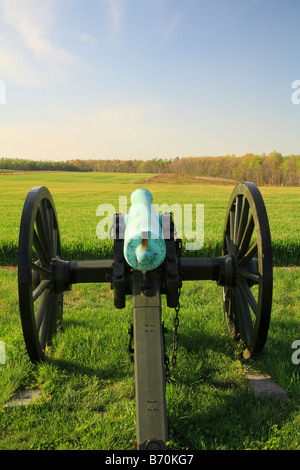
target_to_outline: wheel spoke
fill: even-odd
[[[50,295],[50,291],[46,289],[41,296],[40,300],[35,317],[35,321],[36,325],[37,333],[39,333],[47,308],[47,305],[49,301]]]
[[[53,319],[53,325],[54,331],[60,326],[59,323],[59,317],[60,319],[59,310],[59,295],[57,294],[54,295],[53,304],[53,310],[54,314]]]
[[[57,258],[56,257],[58,254],[58,249],[57,251],[58,245],[58,232],[57,228],[53,228],[52,235],[53,233],[53,258]]]
[[[246,282],[240,282],[238,283],[242,291],[255,315],[256,317],[258,309],[258,305],[256,300],[250,288]]]
[[[241,309],[239,304],[240,298],[239,298],[237,290],[235,288],[233,296],[232,297],[232,305],[235,327],[235,332],[236,336],[245,341],[246,337],[246,332],[245,334],[244,326],[242,320]]]
[[[43,199],[40,204],[41,215],[43,220],[43,224],[45,229],[45,231],[48,241],[48,245],[50,248],[51,244],[51,229],[49,215],[49,211],[46,199]]]
[[[238,230],[240,222],[240,218],[242,209],[242,201],[243,197],[242,196],[238,196],[236,197],[235,210],[234,224],[233,233],[233,242],[236,246],[237,244],[237,238]]]
[[[253,333],[253,324],[248,304],[240,289],[236,288],[236,303],[238,322],[242,340],[247,344],[251,338]]]
[[[229,235],[227,234],[226,233],[225,238],[227,251],[230,256],[232,253],[232,241],[230,239]]]
[[[36,220],[36,222],[37,230],[40,241],[48,258],[51,259],[50,240],[48,221],[45,220],[47,215],[43,213],[43,211],[40,205],[37,211]]]
[[[240,274],[242,276],[245,278],[249,279],[253,281],[257,284],[258,284],[260,280],[260,276],[259,274],[255,274],[247,271],[241,271]]]
[[[36,264],[37,263],[32,263],[32,269],[37,272],[41,275],[50,280],[51,270],[45,268]]]
[[[240,245],[242,237],[245,231],[247,224],[249,212],[249,204],[248,200],[244,197],[243,199],[243,203],[241,211],[240,219],[236,242],[238,246]]]
[[[37,252],[39,258],[43,266],[49,266],[50,264],[50,256],[46,253],[40,240],[35,229],[34,228],[33,235],[33,243],[34,247]]]
[[[230,292],[231,292],[229,288],[226,289],[224,286],[223,291],[223,300],[225,303],[226,308],[226,312],[228,312],[227,306],[229,306],[230,296]]]
[[[49,218],[48,216],[49,230],[50,246],[51,252],[51,256],[54,257],[54,227],[53,212],[52,208],[49,208],[47,211]]]
[[[35,302],[36,299],[50,286],[51,282],[50,280],[42,280],[40,283],[33,292],[32,297],[33,302]]]
[[[230,235],[230,239],[232,242],[233,244],[234,234],[234,222],[235,214],[233,210],[231,210],[230,213],[230,228],[229,226],[230,230],[229,235]]]
[[[252,213],[250,216],[241,241],[237,255],[238,259],[239,258],[243,257],[249,246],[251,238],[254,228],[254,221]]]
[[[234,304],[233,297],[233,293],[232,289],[227,289],[227,291],[224,291],[224,294],[223,299],[226,304],[225,307],[225,311],[227,319],[232,325],[234,324],[234,320],[233,315],[234,317],[234,313],[233,302]]]
[[[255,242],[252,246],[243,257],[243,258],[238,261],[238,266],[240,267],[244,267],[247,265],[257,252],[258,247],[257,246],[257,242]]]
[[[42,349],[45,349],[46,345],[49,341],[50,338],[51,340],[52,332],[51,323],[51,319],[53,312],[53,295],[54,295],[52,291],[49,291],[48,297],[45,306],[43,318],[40,330],[40,342]]]

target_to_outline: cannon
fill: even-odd
[[[64,292],[71,289],[72,284],[93,282],[110,283],[114,296],[114,306],[118,309],[124,308],[127,296],[132,295],[132,324],[129,330],[130,338],[129,348],[134,364],[136,404],[137,450],[165,450],[168,437],[167,420],[166,385],[170,378],[170,360],[165,356],[164,329],[162,318],[161,296],[165,294],[168,307],[175,308],[172,366],[176,364],[180,300],[180,292],[184,282],[198,280],[216,281],[222,290],[224,314],[227,326],[233,338],[241,342],[244,359],[255,358],[263,349],[267,336],[271,312],[273,275],[271,239],[267,214],[261,193],[255,184],[243,181],[235,187],[230,198],[224,224],[222,254],[218,258],[182,257],[182,241],[177,237],[171,213],[157,214],[153,207],[151,193],[144,189],[136,190],[131,197],[131,207],[128,215],[115,213],[113,223],[113,259],[81,260],[64,261],[61,256],[61,241],[55,206],[50,192],[44,186],[31,188],[26,198],[21,218],[18,259],[18,279],[19,305],[24,338],[30,360],[35,363],[46,359],[47,350],[62,321]]]

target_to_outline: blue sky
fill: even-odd
[[[169,158],[193,156],[257,153],[269,153],[275,149],[283,154],[300,154],[300,105],[292,102],[292,83],[300,78],[300,0],[20,0],[0,0],[0,97],[0,157],[63,160],[74,158]]]

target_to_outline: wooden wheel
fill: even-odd
[[[223,242],[223,254],[225,262],[225,272],[223,286],[223,298],[224,312],[228,328],[235,338],[242,341],[244,346],[243,356],[246,360],[256,355],[263,349],[267,336],[271,312],[273,275],[271,239],[266,209],[260,192],[254,183],[238,183],[231,196],[226,217]]]
[[[52,339],[61,323],[63,308],[63,294],[55,289],[53,279],[53,260],[60,258],[61,254],[61,249],[59,232],[55,207],[51,195],[46,187],[34,187],[29,192],[24,204],[21,220],[19,239],[18,270],[19,305],[24,338],[29,357],[33,363],[45,359],[45,349],[51,344]]]

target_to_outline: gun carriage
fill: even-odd
[[[118,309],[125,308],[126,296],[131,295],[133,320],[130,330],[130,351],[133,355],[135,380],[137,440],[137,450],[156,450],[165,449],[168,438],[167,421],[166,384],[170,377],[168,361],[165,357],[164,344],[164,327],[162,320],[161,295],[166,295],[167,305],[176,311],[173,347],[173,366],[176,361],[178,316],[180,290],[184,282],[196,280],[213,280],[222,288],[224,314],[227,326],[234,339],[241,340],[243,347],[243,357],[247,359],[255,357],[263,349],[268,332],[272,300],[272,254],[270,233],[266,209],[260,192],[254,183],[244,183],[237,184],[231,196],[225,219],[222,256],[209,258],[181,257],[181,240],[175,238],[175,227],[170,213],[156,214],[153,207],[151,193],[143,189],[136,190],[131,197],[131,207],[128,215],[115,214],[113,223],[114,237],[114,259],[82,261],[66,261],[61,258],[61,241],[55,206],[50,192],[44,187],[35,187],[30,190],[25,201],[21,219],[19,242],[18,267],[19,303],[24,339],[30,360],[35,363],[46,359],[46,347],[49,346],[61,323],[63,311],[63,293],[77,283],[110,283],[114,293],[114,306]]]

